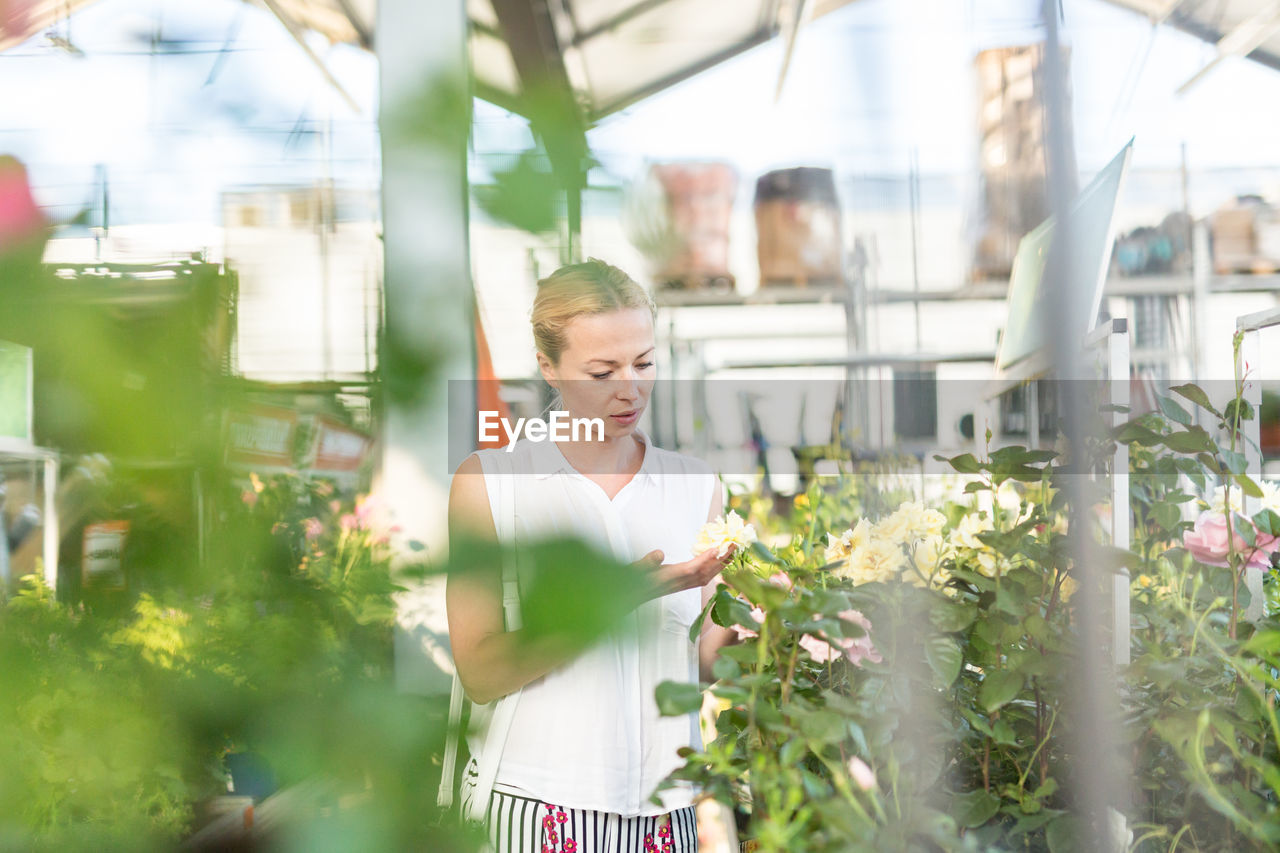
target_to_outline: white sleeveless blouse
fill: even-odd
[[[699,674],[696,642],[689,642],[688,631],[701,608],[700,589],[689,589],[645,602],[626,617],[633,623],[601,640],[568,663],[525,686],[517,700],[515,714],[497,772],[496,788],[565,806],[633,816],[661,814],[691,804],[694,790],[686,783],[662,793],[662,807],[649,802],[659,782],[684,761],[677,755],[678,748],[702,746],[696,714],[662,718],[656,708],[655,689],[661,681],[696,682]],[[527,542],[554,536],[577,536],[627,564],[658,548],[667,562],[688,561],[697,531],[706,521],[717,482],[710,468],[698,460],[657,448],[637,429],[646,451],[639,473],[610,501],[602,488],[574,469],[553,442],[518,441],[510,455],[503,448],[479,451],[495,527],[500,540]],[[514,488],[516,530],[499,513],[498,489]]]

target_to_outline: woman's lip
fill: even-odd
[[[611,417],[619,420],[631,420],[638,416],[638,410],[633,410],[629,412],[613,414]]]

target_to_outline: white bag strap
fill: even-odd
[[[477,788],[464,817],[476,821],[482,821],[496,777],[497,768],[510,728],[517,700],[521,690],[500,698],[491,718],[480,754],[477,758],[478,770]],[[466,696],[455,666],[451,689],[446,745],[437,802],[441,809],[448,809],[453,805],[454,783],[461,730],[461,714]],[[514,473],[510,465],[500,464],[505,469],[499,477],[488,478],[487,484],[497,490],[497,514],[495,518],[495,529],[501,539],[504,532],[514,546],[516,538],[515,479],[507,475]],[[516,560],[504,558],[502,565],[502,598],[505,630],[516,631],[522,626],[519,589],[519,572]]]

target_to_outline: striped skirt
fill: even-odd
[[[695,810],[692,806],[655,816],[629,817],[590,810],[567,808],[494,790],[485,820],[492,853],[694,853],[698,850]]]

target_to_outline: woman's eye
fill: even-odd
[[[647,369],[653,366],[653,362],[649,361],[637,364],[636,367],[641,370]]]
[[[592,378],[597,379],[603,379],[607,378],[610,374],[610,372],[604,372],[602,373],[595,373],[589,374]]]

